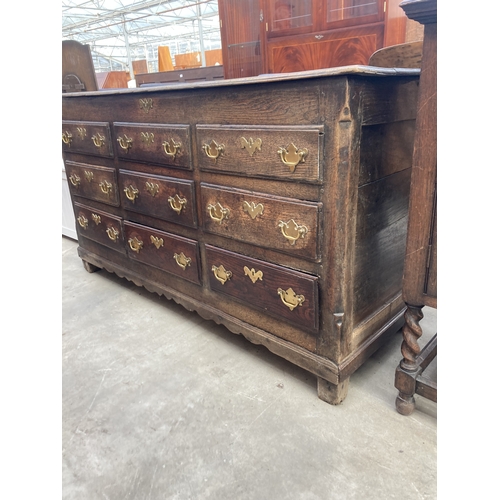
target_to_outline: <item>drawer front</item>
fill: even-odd
[[[104,203],[115,206],[119,206],[120,202],[118,191],[117,175],[115,169],[111,168],[66,161],[65,167],[69,188],[72,194]]]
[[[62,121],[62,147],[65,152],[81,153],[106,157],[113,157],[113,151],[109,124],[106,122]]]
[[[201,284],[200,277],[200,263],[198,242],[154,229],[125,221],[124,226],[127,253],[130,258],[171,273],[196,284]]]
[[[161,176],[142,174],[119,169],[119,182],[122,201],[122,205],[125,209],[141,213],[190,227],[196,227],[196,216],[195,203],[194,182]]]
[[[317,182],[321,180],[321,171],[320,167],[323,136],[323,127],[286,127],[265,127],[211,126],[197,125],[196,131],[198,154],[201,169],[205,170],[232,173],[241,176],[276,178],[284,180]]]
[[[208,245],[206,245],[206,251],[209,279],[211,289],[231,296],[258,310],[257,314],[266,313],[283,319],[312,331],[318,331],[319,320],[318,307],[318,281],[317,277],[288,269]]]
[[[76,225],[79,235],[97,242],[120,252],[125,253],[124,239],[123,234],[122,219],[107,213],[76,203],[75,202]]]
[[[313,260],[318,259],[318,238],[319,216],[323,204],[290,199],[242,190],[223,187],[201,183],[201,193],[204,230],[220,235]]]
[[[188,125],[168,125],[125,123],[113,123],[116,141],[117,155],[122,159],[161,164],[184,169],[191,169],[190,137]]]

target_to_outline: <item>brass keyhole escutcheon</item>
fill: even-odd
[[[150,240],[153,245],[159,250],[162,246],[163,247],[164,242],[163,238],[152,236],[154,235],[150,235]]]
[[[292,312],[297,306],[301,306],[305,299],[304,295],[299,295],[294,292],[292,288],[288,288],[286,291],[278,287],[277,291],[284,305],[288,307]]]
[[[289,241],[291,245],[295,245],[296,240],[300,238],[304,238],[308,230],[306,226],[299,225],[292,219],[287,222],[281,221],[280,220],[278,226],[281,230],[282,235]]]
[[[168,199],[169,204],[172,209],[179,215],[188,202],[185,198],[180,198],[178,194],[177,193],[174,197],[170,196]]]
[[[83,140],[86,136],[87,132],[85,128],[83,127],[77,127],[77,133],[80,139]]]
[[[128,137],[124,134],[123,138],[122,136],[118,137],[117,141],[122,149],[124,149],[128,154],[129,149],[132,147],[133,139]]]
[[[179,142],[175,142],[174,138],[169,140],[171,141],[165,141],[162,143],[163,149],[166,155],[173,160],[175,160],[176,155],[178,154],[181,147],[181,143]]]
[[[63,131],[65,132],[62,132],[62,139],[63,143],[69,146],[71,145],[72,137],[72,136],[71,132],[67,131]]]
[[[105,143],[105,137],[99,133],[96,133],[96,134],[92,136],[92,140],[95,146],[99,148],[101,148]]]
[[[107,228],[106,232],[110,240],[111,240],[115,243],[118,241],[119,231],[114,228],[115,227],[109,226],[111,227]]]
[[[222,220],[224,219],[228,219],[229,217],[230,210],[229,209],[224,207],[219,203],[215,204],[208,204],[207,209],[211,218],[212,219],[220,224],[222,224]]]
[[[293,173],[298,163],[304,163],[308,152],[306,148],[299,149],[292,143],[285,148],[279,148],[278,153],[282,161],[285,165],[289,167],[291,173]]]
[[[141,132],[141,139],[145,144],[149,146],[150,145],[154,142],[154,133],[146,132]]]
[[[153,197],[155,197],[159,190],[159,185],[155,183],[147,182],[145,184],[146,189],[150,194]]]
[[[99,225],[101,222],[101,217],[99,215],[92,213],[92,219],[96,225]]]
[[[184,256],[186,255],[182,252],[179,254],[175,253],[173,257],[178,265],[184,270],[185,270],[187,266],[190,266],[191,262],[191,258]]]
[[[131,201],[135,203],[135,199],[139,196],[139,190],[133,186],[131,185],[123,189],[125,193],[127,198]]]
[[[240,138],[240,142],[241,148],[245,148],[250,155],[252,157],[256,150],[261,151],[262,141],[259,137],[254,142],[254,139],[250,137],[248,140],[246,138],[242,137]]]
[[[132,237],[134,238],[129,238],[128,243],[132,251],[139,253],[140,251],[143,247],[143,241],[140,240],[136,237]]]
[[[228,270],[225,269],[223,265],[217,266],[213,265],[212,267],[212,271],[215,277],[221,284],[225,284],[225,282],[229,280],[232,276],[232,272]]]
[[[105,194],[109,195],[112,189],[112,184],[105,180],[99,183],[99,186],[102,192]]]
[[[246,266],[244,266],[244,274],[249,277],[254,284],[255,284],[257,280],[263,280],[263,274],[261,270],[256,271],[254,268],[250,269]]]
[[[202,147],[208,157],[214,160],[214,164],[218,158],[224,153],[225,148],[224,144],[222,144],[218,145],[213,139],[209,144],[204,143]]]
[[[140,109],[141,109],[147,113],[151,110],[153,106],[153,102],[151,98],[147,98],[143,99],[139,99],[139,103]]]
[[[264,207],[262,203],[255,204],[255,202],[251,202],[243,201],[243,211],[247,213],[248,213],[252,220],[254,220],[257,216],[262,215],[264,211]]]
[[[91,182],[93,179],[93,172],[91,171],[84,171],[85,179],[86,177],[87,182]]]

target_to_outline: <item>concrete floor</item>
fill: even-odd
[[[174,303],[107,272],[86,273],[77,254],[77,242],[64,237],[62,243],[63,326],[62,337],[62,487],[64,500],[193,499],[233,500],[414,499],[437,499],[437,404],[418,396],[415,413],[404,418],[395,409],[394,372],[401,358],[401,334],[396,335],[352,376],[348,396],[341,405],[331,406],[317,398],[315,377],[266,350]],[[422,346],[436,331],[436,310],[424,308]]]

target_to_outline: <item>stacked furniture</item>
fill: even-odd
[[[222,325],[316,375],[319,398],[336,405],[345,398],[350,375],[393,333],[401,329],[405,305],[401,295],[419,70],[353,66],[308,72],[157,87],[62,94],[62,147],[78,232],[78,252],[88,272],[105,269],[164,296]]]

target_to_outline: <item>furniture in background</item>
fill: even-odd
[[[128,88],[129,74],[125,71],[110,71],[108,72],[102,72],[96,73],[96,77],[99,89],[124,88]]]
[[[177,70],[161,72],[140,74],[136,75],[136,83],[137,87],[141,87],[152,86],[162,84],[167,84],[187,82],[220,80],[224,78],[224,71],[223,66],[208,66],[206,67],[192,68],[181,70]]]
[[[64,40],[62,43],[62,92],[96,91],[98,87],[91,54],[90,47],[73,40]]]
[[[102,268],[175,301],[301,367],[316,376],[319,398],[336,405],[346,397],[350,375],[379,347],[402,326],[405,305],[401,293],[419,69],[349,67],[281,75],[100,92],[62,94],[62,149],[73,202],[79,244],[78,252],[88,272]]]
[[[437,382],[426,375],[425,370],[437,355],[437,332],[422,350],[418,342],[423,332],[419,323],[423,317],[422,308],[426,306],[437,309],[437,112],[437,0],[404,0],[401,5],[408,17],[425,25],[424,31],[423,50],[412,171],[408,229],[403,285],[403,297],[407,305],[403,330],[402,359],[396,370],[395,387],[400,391],[396,401],[397,411],[405,416],[411,414],[415,407],[414,394],[418,394],[437,403]]]
[[[422,41],[416,41],[396,45],[380,49],[371,56],[368,63],[370,66],[385,67],[410,68],[420,68],[421,66],[423,43]]]
[[[219,0],[219,14],[221,26],[221,39],[224,65],[226,78],[237,78],[269,73],[283,73],[349,65],[367,65],[370,55],[380,48],[406,42],[406,16],[399,6],[400,0]]]

